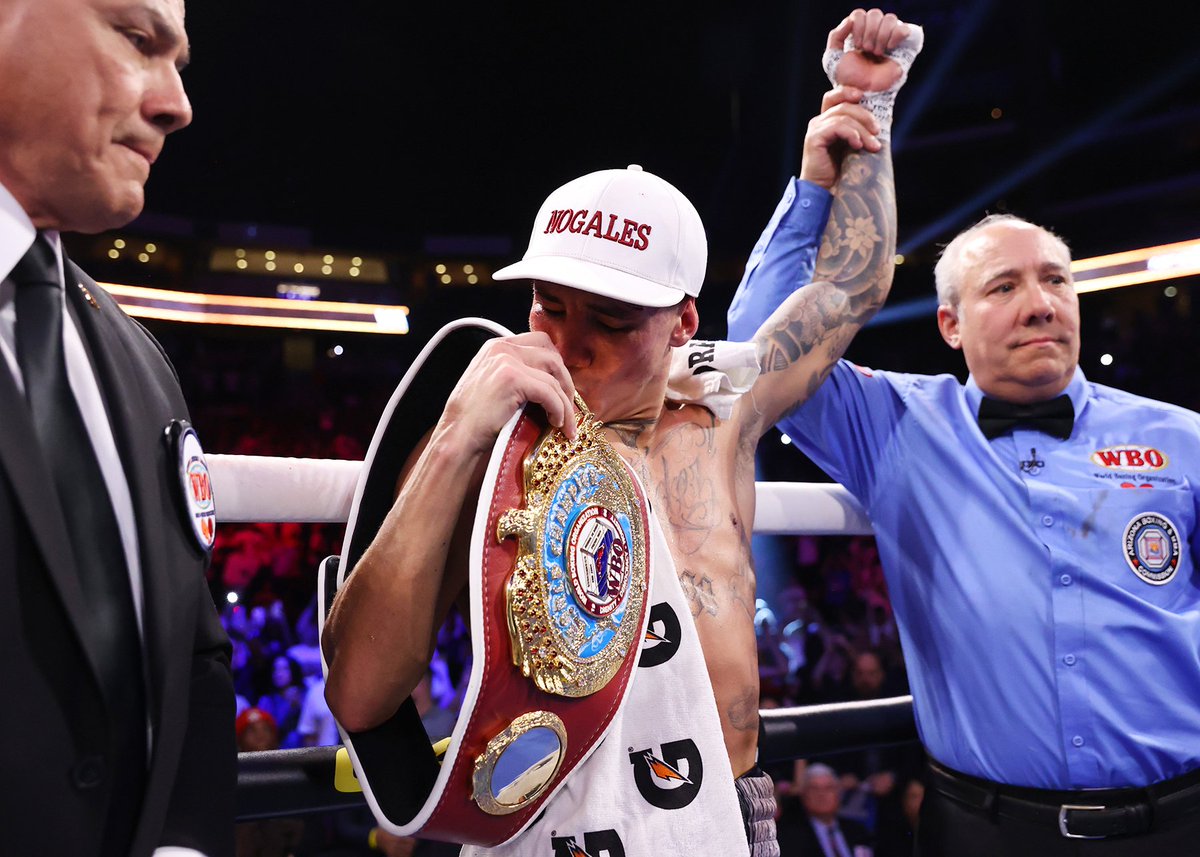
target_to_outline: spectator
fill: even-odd
[[[325,681],[319,670],[316,679],[308,686],[301,709],[296,730],[298,741],[301,746],[330,746],[340,744],[341,738],[335,721],[324,697]]]
[[[824,586],[822,601],[828,611],[827,615],[834,621],[840,623],[855,615],[855,593],[849,548],[840,547],[836,550],[828,552],[824,559],[821,576]]]
[[[304,832],[304,822],[294,818],[270,818],[257,821],[238,823],[235,831],[237,857],[291,857],[302,840]],[[276,750],[280,747],[279,732],[275,718],[268,712],[260,708],[253,707],[247,709],[236,718],[235,727],[238,748],[240,752],[258,752]]]
[[[428,670],[413,690],[412,698],[431,741],[436,742],[451,735],[457,719],[456,713],[440,705],[432,696],[432,686],[433,672]]]
[[[296,522],[284,522],[277,525],[271,544],[271,575],[276,580],[290,578],[297,578],[301,576],[301,562],[305,548],[303,528],[301,524]]]
[[[844,634],[823,626],[820,637],[822,649],[810,675],[810,685],[801,700],[808,703],[839,701],[848,699],[849,676],[853,654],[852,647]]]
[[[265,568],[269,568],[270,556],[270,548],[266,533],[262,527],[253,526],[239,528],[225,536],[223,532],[218,531],[217,556],[214,560],[214,564],[219,564],[222,570],[221,579],[227,590],[245,593]]]
[[[247,614],[246,634],[251,643],[258,664],[273,661],[275,657],[286,654],[295,641],[291,626],[287,619],[282,600],[272,592],[261,591],[252,599],[246,599],[251,605]]]
[[[894,674],[904,674],[898,632],[890,604],[886,599],[886,595],[881,595],[881,601],[868,607],[866,619],[865,640],[867,647],[879,651],[886,668]]]
[[[877,835],[878,844],[876,857],[913,857],[919,816],[920,807],[924,797],[925,787],[921,779],[914,777],[907,782],[901,796],[901,813],[893,817],[887,823],[881,822]]]
[[[799,799],[789,798],[784,803],[778,823],[778,835],[781,854],[790,857],[871,857],[873,841],[869,830],[856,822],[838,818],[841,801],[841,789],[837,773],[827,765],[818,763],[808,765],[800,790]]]
[[[854,819],[872,831],[881,817],[900,815],[896,785],[901,778],[920,770],[923,758],[916,745],[903,745],[896,747],[869,747],[828,757],[826,761],[841,772],[843,792],[842,817]],[[888,674],[878,652],[864,651],[854,655],[850,677],[850,694],[843,699],[847,701],[864,702],[893,696],[902,690]]]
[[[259,752],[279,749],[279,732],[275,718],[266,710],[256,707],[249,707],[236,718],[235,729],[237,744],[239,752]]]
[[[321,655],[319,645],[319,634],[316,618],[316,600],[314,596],[296,622],[296,637],[298,641],[287,649],[287,655],[299,663],[308,685],[322,679]]]
[[[758,658],[760,682],[760,699],[764,696],[785,697],[791,694],[789,659],[782,647],[782,640],[773,614],[768,610],[759,610],[760,615],[765,615],[761,622],[757,616],[755,624],[757,635]],[[763,599],[758,600],[764,604]]]
[[[232,652],[230,664],[234,684],[236,707],[235,718],[251,706],[249,700],[253,692],[253,676],[250,666],[250,648],[245,639],[239,634],[227,628],[232,646]]]
[[[780,647],[788,659],[789,675],[788,685],[794,698],[803,698],[810,686],[812,671],[820,656],[822,645],[820,634],[823,623],[819,610],[809,602],[806,590],[800,584],[791,584],[780,593],[783,607]]]
[[[257,707],[271,714],[278,727],[283,740],[282,746],[291,748],[298,745],[299,739],[294,733],[298,724],[301,708],[303,704],[306,688],[302,671],[298,663],[289,656],[281,655],[274,659],[271,677],[272,690],[259,698]]]

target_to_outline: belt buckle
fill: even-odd
[[[1067,813],[1070,811],[1102,811],[1108,808],[1106,806],[1084,805],[1061,805],[1058,814],[1058,824],[1061,835],[1065,838],[1076,839],[1103,839],[1108,837],[1103,835],[1095,836],[1090,836],[1072,833],[1068,828],[1068,822]]]

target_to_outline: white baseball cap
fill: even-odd
[[[593,172],[559,187],[545,200],[536,219],[523,260],[494,272],[495,280],[532,279],[567,286],[640,306],[665,307],[679,303],[685,296],[698,296],[704,279],[707,260],[707,244],[703,225],[696,209],[675,186],[637,166]]]

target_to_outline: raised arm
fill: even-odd
[[[798,178],[789,179],[783,196],[747,260],[745,270],[727,312],[728,339],[736,342],[751,340],[762,324],[792,292],[812,281],[818,251],[831,208],[832,198],[829,189],[832,185],[823,186]]]
[[[529,401],[544,407],[550,422],[572,433],[574,384],[546,335],[531,333],[491,340],[483,346],[455,388],[427,443],[409,460],[398,495],[381,528],[336,597],[322,635],[322,647],[328,666],[326,696],[335,717],[349,731],[363,731],[387,720],[411,692],[429,665],[439,624],[467,581],[470,530],[482,474],[498,433],[515,411]]]
[[[832,207],[811,283],[790,294],[778,309],[766,319],[754,337],[762,372],[742,410],[742,416],[762,432],[815,392],[858,331],[883,304],[892,283],[896,229],[895,197],[886,117],[858,102],[877,100],[881,90],[894,90],[904,77],[900,64],[879,54],[892,54],[912,43],[915,30],[887,14],[857,10],[829,34],[827,57],[846,51],[832,66],[838,85],[824,97],[822,113],[811,121],[806,139],[801,177],[817,185],[832,186]],[[792,252],[786,235],[776,234],[768,243],[761,265],[774,264],[771,258]]]
[[[878,152],[852,151],[845,156],[811,284],[793,292],[754,334],[761,374],[752,391],[764,431],[797,405],[802,403],[819,387],[859,330],[883,304],[890,289],[894,266],[896,214],[890,149],[885,143]]]

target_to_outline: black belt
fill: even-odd
[[[930,760],[931,786],[948,797],[989,813],[1057,828],[1062,837],[1076,839],[1097,839],[1146,833],[1156,826],[1200,811],[1200,769],[1178,777],[1140,788],[1057,791],[1004,785],[956,772]]]

